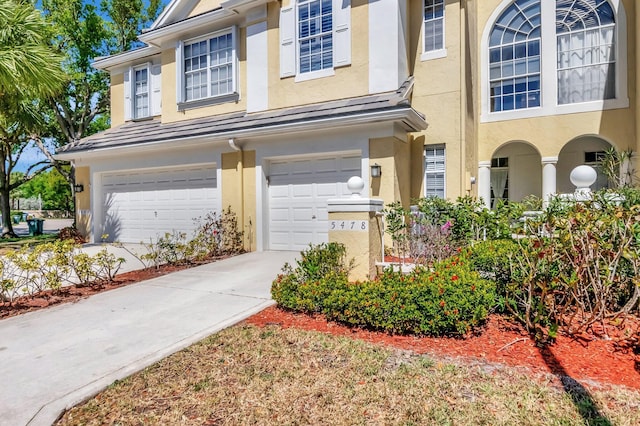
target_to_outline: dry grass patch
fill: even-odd
[[[550,376],[533,379],[522,370],[490,365],[464,365],[327,334],[274,327],[262,328],[240,325],[223,331],[154,365],[112,386],[86,403],[67,412],[60,421],[60,425],[147,424],[196,425],[241,424],[262,425],[285,424],[388,424],[525,425],[640,424],[640,393],[621,388],[594,391],[592,395],[566,394]]]

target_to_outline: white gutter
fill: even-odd
[[[384,122],[406,121],[418,130],[406,130],[410,132],[426,129],[428,125],[424,119],[411,108],[407,107],[402,109],[382,112],[371,112],[348,117],[333,117],[315,120],[311,122],[287,123],[265,127],[252,127],[241,130],[231,130],[170,140],[156,141],[130,146],[124,146],[106,147],[66,153],[55,154],[54,158],[65,161],[82,157],[91,157],[104,155],[119,150],[121,154],[125,148],[133,149],[137,148],[145,150],[151,146],[162,145],[169,147],[171,143],[182,144],[186,141],[200,141],[204,139],[209,142],[214,138],[215,140],[237,138],[255,138],[281,134],[320,130],[330,128],[361,125]]]
[[[149,46],[122,53],[116,55],[96,58],[92,64],[93,68],[101,70],[108,70],[116,66],[126,64],[130,62],[160,53],[160,49],[154,46]]]

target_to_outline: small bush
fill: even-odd
[[[85,243],[86,239],[82,236],[76,228],[72,226],[66,227],[61,229],[58,234],[58,239],[63,240],[71,240],[76,243],[81,244]]]
[[[378,330],[396,334],[441,335],[463,334],[477,327],[487,316],[495,304],[495,286],[489,280],[483,280],[460,259],[455,257],[435,265],[433,270],[418,268],[408,275],[388,270],[378,279],[361,283],[349,283],[345,281],[333,281],[334,289],[324,303],[323,311],[329,318],[349,325]]]
[[[242,238],[243,234],[238,226],[236,214],[229,207],[220,214],[213,212],[209,212],[203,217],[193,219],[197,226],[190,240],[185,232],[168,232],[161,236],[154,242],[144,243],[147,253],[138,258],[146,265],[158,267],[163,264],[188,264],[225,255],[242,253],[244,251]]]
[[[328,243],[310,247],[301,253],[301,259],[297,261],[297,267],[295,268],[288,264],[284,266],[282,272],[273,283],[271,291],[272,297],[281,307],[291,310],[312,313],[321,311],[324,301],[332,290],[332,282],[347,281],[348,273],[352,266],[352,262],[347,261],[345,245],[337,243]]]
[[[512,282],[512,263],[514,258],[520,251],[520,246],[516,241],[504,239],[502,240],[490,240],[477,242],[468,248],[464,253],[470,263],[470,267],[478,272],[482,278],[494,281],[496,285],[496,295],[504,301],[507,285]]]
[[[38,245],[34,247],[24,246],[18,250],[9,252],[0,258],[0,299],[10,302],[21,296],[31,295],[48,290],[58,291],[65,283],[83,285],[98,285],[105,281],[112,281],[114,277],[124,260],[116,257],[103,249],[94,256],[90,256],[77,250],[79,246],[70,240],[58,241]]]
[[[556,330],[563,325],[568,333],[587,331],[596,323],[606,332],[606,319],[615,317],[621,318],[637,310],[640,299],[640,287],[637,282],[640,275],[640,207],[636,202],[640,199],[638,190],[626,189],[623,194],[601,191],[592,194],[590,199],[578,203],[560,199],[554,200],[541,217],[532,221],[533,229],[543,230],[542,234],[519,240],[520,248],[518,255],[514,257],[512,284],[507,287],[507,297],[511,300],[513,313],[526,325],[527,329],[541,339],[554,336]]]
[[[355,283],[348,282],[348,269],[345,265],[343,246],[330,244],[309,248],[295,269],[287,264],[272,286],[272,296],[282,308],[309,313],[323,312],[329,319],[353,326],[399,334],[440,335],[465,333],[477,326],[484,320],[495,304],[495,285],[490,281],[481,279],[477,273],[472,271],[464,258],[454,257],[435,264],[433,269],[418,268],[408,275],[388,270],[375,280]]]

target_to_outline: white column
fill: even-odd
[[[558,161],[558,157],[543,157],[542,160],[543,169],[542,174],[542,191],[543,205],[546,207],[549,203],[550,199],[557,193],[557,178],[556,165]]]
[[[478,178],[478,196],[482,201],[487,208],[491,208],[491,161],[479,161]]]

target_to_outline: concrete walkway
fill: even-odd
[[[274,303],[270,297],[270,284],[286,261],[292,263],[298,254],[293,252],[253,252],[98,294],[73,304],[66,304],[0,321],[0,425],[50,425],[66,409],[94,395],[117,379],[121,379],[209,335],[236,323]]]

